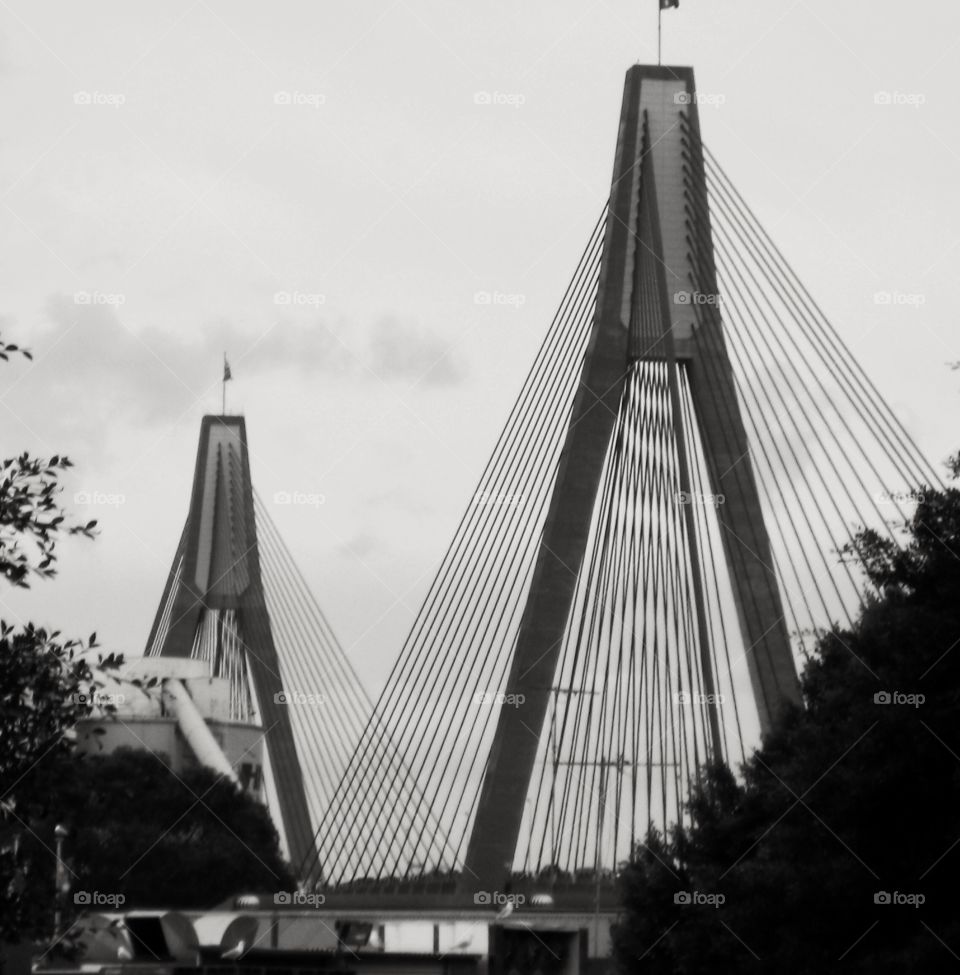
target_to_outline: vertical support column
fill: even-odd
[[[294,868],[316,855],[312,825],[288,706],[276,699],[284,689],[263,588],[244,418],[231,416],[204,416],[202,423],[190,507],[185,526],[147,645],[147,651],[166,656],[190,657],[204,612],[234,609],[264,733],[279,807],[279,819]],[[217,461],[217,451],[211,449],[211,439],[225,432],[239,456],[240,474],[237,489],[237,509],[231,514],[228,500],[231,486],[222,481],[229,475]],[[171,592],[173,601],[163,646],[154,647]],[[232,543],[240,525],[244,536],[236,555]],[[175,578],[178,563],[182,563],[179,579]]]
[[[800,705],[801,696],[783,608],[747,440],[725,348],[696,336],[694,340],[696,351],[691,377],[691,393],[705,453],[712,494],[725,497],[718,509],[723,551],[732,586],[762,734],[770,731],[785,701]]]
[[[528,790],[567,622],[583,558],[606,453],[615,424],[626,374],[629,317],[624,318],[624,295],[628,288],[634,232],[642,130],[640,114],[641,73],[633,68],[626,77],[595,318],[571,415],[505,690],[525,704],[501,709],[484,777],[460,883],[465,890],[501,890],[512,868]]]
[[[278,661],[271,634],[269,618],[262,591],[244,604],[239,611],[240,622],[248,641],[247,660],[256,693],[261,720],[264,730],[281,818],[293,869],[297,871],[306,863],[316,861],[316,851],[301,767],[291,724],[288,705],[279,703],[277,696],[285,690],[280,678]]]
[[[656,189],[656,177],[652,158],[645,158],[642,177],[644,223],[649,222],[649,251],[638,247],[638,270],[642,259],[652,264],[652,276],[656,283],[656,306],[660,338],[657,345],[662,347],[667,363],[674,437],[677,449],[680,490],[691,500],[695,492],[681,405],[680,380],[680,366],[671,321],[671,306],[665,271],[663,246]],[[707,611],[703,585],[703,574],[695,514],[692,501],[684,506],[684,520],[691,571],[701,671],[704,691],[708,699],[707,710],[710,732],[711,760],[723,760],[724,751],[715,676],[711,656],[712,643],[707,622]]]
[[[801,693],[751,456],[723,331],[722,317],[715,304],[694,305],[701,312],[692,337],[691,388],[694,410],[704,448],[712,494],[725,497],[717,509],[725,561],[731,580],[747,662],[762,734],[770,731],[784,704],[801,704]],[[700,132],[697,114],[691,110],[688,123],[688,219],[693,232],[691,285],[703,294],[718,295]]]
[[[288,704],[280,703],[279,694],[295,689],[284,687],[280,675],[280,665],[264,595],[251,476],[244,421],[240,417],[242,448],[242,501],[252,544],[247,557],[251,583],[241,597],[238,613],[241,630],[247,639],[246,656],[257,699],[261,722],[264,728],[274,782],[292,865],[295,871],[302,869],[304,864],[315,861],[317,853],[306,794]]]

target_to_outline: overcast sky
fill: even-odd
[[[323,505],[274,506],[274,518],[342,642],[372,690],[379,689],[466,503],[608,192],[624,72],[632,63],[656,61],[656,0],[488,0],[482,3],[399,0],[253,3],[248,0],[82,3],[6,0],[0,18],[2,336],[31,346],[36,360],[3,367],[0,397],[4,452],[67,453],[77,462],[64,497],[83,491],[111,501],[77,509],[102,523],[97,541],[64,543],[60,578],[23,594],[2,594],[6,619],[31,618],[79,636],[97,630],[108,649],[141,653],[186,514],[201,415],[219,411],[221,357],[226,349],[233,369],[227,407],[246,413],[256,488],[269,501],[278,490],[323,495]],[[955,423],[960,377],[944,364],[960,359],[955,294],[960,246],[960,85],[960,4],[896,0],[685,0],[664,15],[664,60],[696,70],[704,137],[915,438],[935,462],[960,445]],[[900,304],[876,305],[877,291],[920,297]],[[502,303],[478,304],[477,292],[507,295]]]

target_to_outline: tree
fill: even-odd
[[[67,863],[71,872],[72,906],[82,910],[85,893],[127,910],[137,908],[209,908],[235,894],[246,892],[272,893],[295,890],[295,882],[280,852],[277,832],[265,807],[229,780],[201,766],[174,774],[166,757],[142,750],[120,749],[107,755],[68,756],[39,765],[29,777],[30,792],[48,797],[44,807],[38,810],[38,836],[62,822],[69,830]],[[44,851],[38,839],[31,839],[36,859],[43,859]]]
[[[109,756],[81,757],[74,749],[73,730],[79,720],[92,714],[94,695],[90,693],[124,662],[119,654],[89,656],[96,645],[96,633],[86,641],[66,639],[30,622],[17,629],[0,620],[0,940],[45,939],[53,930],[56,825],[69,828],[67,873],[73,892],[100,891],[122,899],[123,907],[208,907],[241,890],[290,891],[295,883],[280,853],[276,831],[265,808],[228,781],[202,767],[175,776],[156,754],[122,750]],[[42,459],[24,453],[0,462],[0,571],[9,584],[26,588],[34,578],[52,579],[57,567],[56,541],[64,535],[94,536],[97,522],[71,523],[59,503],[60,475],[73,465],[66,455]],[[0,339],[0,361],[18,352],[30,359],[30,353]],[[108,714],[116,710],[111,704],[99,704]]]
[[[954,878],[960,865],[960,614],[960,490],[921,492],[903,546],[866,530],[844,554],[858,559],[876,591],[853,627],[825,632],[802,674],[804,708],[788,711],[745,766],[739,783],[725,767],[706,768],[689,801],[690,826],[646,839],[622,874],[623,917],[614,934],[616,957],[623,972],[776,971],[780,973],[947,971],[960,957],[960,931]],[[960,473],[960,456],[951,463],[954,476]]]
[[[50,579],[56,574],[56,539],[60,534],[93,536],[97,521],[92,520],[84,524],[67,524],[65,511],[57,504],[60,487],[58,475],[73,466],[68,457],[56,455],[48,459],[34,458],[25,452],[17,456],[4,459],[0,465],[0,571],[9,583],[21,587],[28,587],[31,574]],[[18,352],[28,359],[33,359],[29,351],[0,339],[0,360],[8,362],[10,354]]]
[[[87,691],[97,683],[96,668],[113,669],[122,662],[118,655],[101,656],[93,666],[85,654],[95,647],[95,634],[87,641],[60,638],[60,634],[29,623],[17,629],[0,620],[0,936],[12,940],[49,934],[53,902],[52,867],[41,897],[26,897],[31,871],[36,874],[36,865],[27,855],[23,840],[32,832],[37,797],[25,786],[25,777],[32,768],[71,749],[70,731],[78,720],[92,711]],[[27,588],[32,578],[51,579],[56,575],[56,542],[62,535],[94,536],[96,521],[72,525],[58,502],[61,474],[73,465],[65,455],[42,459],[24,453],[0,462],[0,571],[9,584]],[[30,352],[0,340],[0,360],[7,361],[14,352],[30,358]],[[52,836],[43,839],[53,848]]]

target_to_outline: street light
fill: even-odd
[[[53,934],[54,942],[58,941],[61,935],[63,904],[63,898],[67,885],[66,870],[62,855],[64,839],[69,835],[68,830],[60,824],[56,824],[54,832],[56,864],[55,869],[55,899],[54,930]]]

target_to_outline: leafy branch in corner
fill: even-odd
[[[56,574],[56,538],[58,534],[94,536],[97,522],[93,519],[83,524],[67,524],[65,512],[58,502],[61,489],[60,474],[74,465],[66,455],[55,455],[47,459],[32,457],[26,452],[0,461],[0,570],[7,581],[21,588],[28,587],[31,573],[49,579]],[[0,339],[0,360],[8,361],[11,353],[18,353],[31,360],[32,356],[28,350]]]

